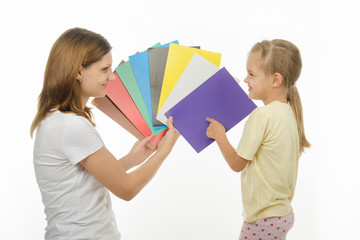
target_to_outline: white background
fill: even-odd
[[[308,239],[342,239],[359,238],[360,188],[358,142],[360,117],[358,108],[359,97],[359,9],[354,1],[338,1],[317,0],[292,2],[288,0],[230,1],[137,1],[133,0],[121,1],[94,0],[30,1],[21,0],[1,3],[0,12],[1,123],[0,168],[0,239],[43,239],[45,220],[40,194],[34,175],[32,160],[33,141],[29,134],[29,128],[36,111],[37,97],[42,88],[43,74],[50,48],[59,35],[69,28],[79,26],[99,33],[107,38],[113,47],[114,66],[123,59],[158,42],[165,43],[178,39],[181,45],[200,45],[202,49],[223,53],[221,66],[225,66],[232,74],[241,79],[246,76],[245,65],[247,54],[253,44],[264,39],[282,38],[292,41],[300,48],[303,59],[303,71],[297,85],[301,95],[304,111],[306,134],[313,146],[300,159],[298,182],[293,204],[296,220],[293,228],[288,235],[289,240]],[[232,172],[222,158],[217,146],[213,144],[198,155],[181,136],[170,156],[153,179],[137,197],[128,203],[113,196],[113,208],[123,240],[155,239],[160,240],[229,240],[238,239],[242,220],[241,213],[240,174]],[[96,126],[107,146],[116,157],[120,158],[130,150],[136,139],[95,108]],[[234,147],[238,144],[244,123],[242,122],[228,132],[228,136]],[[247,89],[242,80],[240,85]]]

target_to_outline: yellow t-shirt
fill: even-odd
[[[267,105],[256,109],[251,113],[244,127],[243,134],[238,146],[237,151],[238,155],[248,160],[248,164],[241,174],[241,183],[243,207],[243,216],[246,222],[252,222],[259,219],[276,216],[284,216],[288,214],[292,211],[291,201],[293,198],[297,178],[298,166],[298,160],[300,156],[299,147],[299,140],[296,120],[294,114],[290,105],[279,101],[273,101]]]

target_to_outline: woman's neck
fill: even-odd
[[[81,104],[82,110],[85,110],[86,104],[88,102],[89,98],[87,97],[83,97],[82,99],[82,103]]]

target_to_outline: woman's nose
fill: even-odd
[[[114,81],[116,79],[115,75],[111,70],[111,72],[108,78],[109,81]]]

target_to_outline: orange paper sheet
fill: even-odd
[[[131,134],[135,137],[140,140],[144,138],[144,137],[140,132],[129,120],[115,105],[106,95],[105,97],[95,98],[91,103],[106,115],[125,129]],[[161,136],[157,136],[152,139],[152,141],[146,145],[152,149],[155,149],[157,141],[160,140]]]

